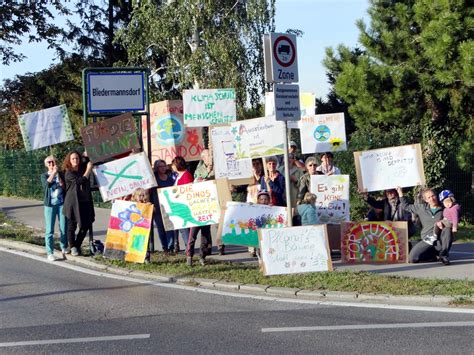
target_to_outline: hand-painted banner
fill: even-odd
[[[286,139],[285,126],[283,122],[275,121],[264,117],[253,119],[240,121],[236,122],[231,125],[231,132],[236,142],[236,158],[239,159],[263,157],[284,154],[284,140]]]
[[[206,181],[198,183],[189,184],[158,189],[158,194],[165,230],[173,230],[197,226],[201,226],[217,224],[220,218],[220,211],[219,200],[215,181]]]
[[[116,200],[112,205],[111,214],[107,231],[105,243],[104,257],[114,259],[131,262],[143,263],[146,255],[150,230],[152,224],[153,205],[148,203],[138,203],[120,200]]]
[[[407,187],[421,185],[425,185],[425,179],[421,149],[420,144],[409,145],[358,152],[354,152],[354,156],[359,190],[366,192],[384,190],[399,187]]]
[[[248,246],[258,247],[258,229],[267,228],[282,228],[287,226],[287,212],[285,207],[277,207],[265,205],[234,202],[227,202],[225,213],[222,223],[222,228],[221,239],[223,244],[243,245]]]
[[[315,194],[317,198],[316,203],[317,216],[320,223],[326,223],[337,224],[343,221],[350,221],[349,185],[350,175],[332,175],[328,176],[322,175],[312,175],[311,180],[310,191]]]
[[[181,156],[187,161],[195,161],[201,159],[200,155],[204,147],[202,135],[202,130],[198,128],[185,128],[183,121],[183,108],[182,101],[177,100],[171,101],[163,101],[156,103],[150,104],[150,112],[151,150],[153,162],[159,159],[164,159],[169,165],[176,156]],[[142,134],[144,151],[147,152],[147,125],[145,116],[142,120]]]
[[[74,139],[70,121],[68,115],[66,105],[62,105],[38,111],[25,114],[19,116],[19,124],[26,151],[29,151],[56,144],[72,140]]]
[[[325,225],[314,225],[310,226],[305,226],[277,229],[263,229],[259,230],[260,249],[262,258],[262,264],[264,275],[272,275],[328,271],[332,271],[332,263],[329,248],[326,227]]]
[[[205,89],[203,90],[184,90],[183,98],[184,108],[184,122],[187,127],[201,127],[213,125],[227,124],[236,121],[236,112],[235,89]]]
[[[131,194],[138,188],[148,189],[157,185],[152,169],[144,152],[137,154],[128,156],[120,159],[96,166],[94,169],[102,199],[107,201]]]
[[[134,149],[140,149],[135,121],[131,113],[126,113],[121,115],[106,119],[96,123],[93,123],[85,127],[81,128],[81,134],[88,156],[93,163],[102,162],[108,159],[124,153],[130,152]]]
[[[252,165],[251,159],[246,159],[236,160],[236,147],[234,138],[230,131],[230,126],[223,126],[221,127],[212,127],[210,130],[210,135],[212,143],[214,170],[216,179],[223,178],[227,178],[230,180],[249,178],[253,176]]]
[[[300,103],[301,119],[305,118],[305,117],[314,115],[316,107],[315,106],[316,95],[312,93],[300,93]],[[273,92],[266,92],[265,95],[265,117],[272,116],[274,120],[275,112],[274,95]],[[298,129],[301,121],[287,121],[287,128],[292,129]]]
[[[346,263],[406,263],[408,260],[408,237],[407,222],[394,222],[390,221],[378,222],[362,221],[364,222],[343,222],[341,225],[341,262]]]
[[[347,149],[344,117],[344,113],[336,113],[334,114],[326,114],[307,116],[301,119],[299,123],[301,139],[301,149],[303,154],[311,154],[317,152],[331,152],[348,150]]]

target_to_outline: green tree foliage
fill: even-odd
[[[185,89],[198,86],[202,88],[232,87],[236,88],[240,108],[248,101],[254,107],[258,106],[265,87],[263,71],[263,58],[262,35],[274,29],[274,0],[225,0],[219,1],[199,0],[150,1],[135,1],[132,18],[128,26],[120,32],[116,40],[128,50],[129,65],[151,67],[155,89],[154,100],[176,97]]]
[[[354,57],[347,47],[339,46],[337,50],[328,49],[324,65],[335,74],[334,92],[349,105],[349,111],[358,128],[379,127],[385,132],[391,129],[417,125],[418,129],[411,142],[422,142],[427,179],[430,186],[441,187],[444,183],[444,170],[447,152],[454,150],[458,152],[460,161],[468,162],[472,162],[473,120],[472,100],[474,43],[473,39],[473,9],[466,0],[409,0],[399,1],[371,0],[369,8],[370,24],[368,28],[361,20],[357,23],[360,33],[359,39],[364,51]]]

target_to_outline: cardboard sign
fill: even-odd
[[[112,204],[111,214],[107,231],[105,243],[104,257],[114,259],[131,262],[143,263],[146,256],[147,248],[153,213],[153,205],[149,203],[137,203],[128,201],[118,200]]]
[[[278,207],[265,205],[233,202],[227,202],[225,213],[220,223],[222,227],[221,238],[223,244],[243,245],[248,246],[258,247],[258,235],[257,230],[264,228],[282,228],[287,226],[287,212],[286,207]]]
[[[378,222],[362,221],[364,222],[343,222],[341,225],[341,262],[346,263],[407,263],[409,250],[408,247],[408,231],[407,222],[394,222],[390,221]]]
[[[220,209],[217,189],[215,181],[206,181],[198,183],[189,184],[158,189],[158,193],[164,226],[166,230],[174,230],[196,226],[201,226],[217,224],[220,218]]]
[[[331,152],[347,150],[347,146],[345,128],[344,113],[336,113],[334,114],[326,114],[307,116],[300,120],[299,124],[301,139],[301,149],[303,154],[309,154],[319,152]]]
[[[332,271],[332,263],[327,238],[326,225],[314,225],[277,229],[265,229],[259,230],[259,238],[262,264],[264,275],[272,275],[328,271]]]
[[[29,151],[56,144],[72,140],[74,139],[70,121],[68,115],[66,105],[62,105],[38,111],[21,115],[18,118],[20,128],[26,151]]]
[[[366,192],[384,190],[398,187],[408,187],[420,185],[425,185],[425,178],[420,144],[409,145],[358,152],[354,152],[354,156],[359,190]]]
[[[177,156],[181,156],[187,161],[192,161],[201,160],[200,155],[204,147],[202,135],[202,130],[198,128],[185,128],[183,121],[183,108],[182,101],[178,100],[172,101],[163,101],[156,103],[150,104],[151,144],[152,162],[162,158],[168,165]],[[146,117],[142,118],[142,134],[144,151],[148,152]]]
[[[206,90],[184,90],[183,98],[184,108],[184,122],[187,127],[201,127],[213,125],[227,124],[236,121],[236,100],[235,89],[208,89]]]
[[[220,127],[212,127],[210,130],[210,137],[212,142],[212,146],[214,170],[216,179],[221,178],[226,178],[230,180],[243,179],[253,177],[252,163],[251,159],[246,159],[236,160],[236,146],[234,138],[230,131],[230,126],[222,126]]]
[[[231,132],[236,143],[236,158],[239,159],[264,157],[268,156],[284,154],[284,141],[286,137],[285,127],[283,122],[279,122],[263,117],[264,118],[259,118],[235,122],[231,126]]]
[[[304,117],[311,116],[315,114],[316,107],[315,105],[316,95],[312,93],[306,93],[300,93],[299,103],[300,105],[300,113],[301,119],[297,121],[287,121],[287,129],[299,129],[299,124]],[[274,92],[265,92],[265,117],[275,116],[275,109]]]
[[[320,223],[326,223],[337,224],[343,221],[350,221],[349,184],[350,175],[332,175],[328,176],[322,175],[312,175],[311,178],[310,191],[315,194],[317,198],[316,203],[317,216]]]
[[[145,153],[141,153],[125,157],[120,159],[96,166],[94,170],[101,195],[103,200],[107,201],[131,194],[138,188],[148,189],[157,185],[152,169]]]
[[[124,153],[130,152],[134,149],[140,149],[135,121],[131,113],[124,114],[100,121],[81,128],[81,134],[88,156],[93,163],[100,162]]]

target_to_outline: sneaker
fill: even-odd
[[[63,250],[62,248],[62,252],[63,256],[71,252],[67,250],[69,249],[64,248]]]
[[[199,261],[199,262],[201,266],[205,266],[206,264],[206,263],[204,258],[200,258]]]
[[[79,253],[77,248],[76,247],[72,247],[74,248],[71,248],[71,255],[74,256],[79,256]]]
[[[447,266],[448,265],[450,265],[450,261],[448,257],[446,256],[442,256],[441,255],[440,260],[443,264]]]
[[[47,259],[47,260],[52,262],[56,261],[56,257],[52,254],[48,254]]]
[[[193,267],[193,264],[192,257],[188,257],[186,258],[187,264],[187,265],[191,267],[192,265]]]

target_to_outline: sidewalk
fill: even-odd
[[[452,265],[446,267],[439,263],[407,264],[379,265],[347,265],[343,264],[337,259],[333,260],[333,266],[336,271],[368,271],[382,274],[424,278],[455,279],[463,279],[474,280],[474,243],[453,244],[450,254]],[[42,201],[10,198],[0,196],[0,209],[10,217],[35,229],[44,230],[44,225],[43,206]],[[222,256],[217,255],[213,255],[212,258],[218,260],[237,262],[256,262],[256,258],[252,258],[244,247],[236,246],[226,246],[226,255]],[[104,241],[110,214],[110,209],[95,208],[96,220],[94,224],[94,238]],[[155,250],[161,250],[155,228]],[[214,246],[217,227],[213,225],[212,231]],[[181,250],[184,246],[181,240]]]

